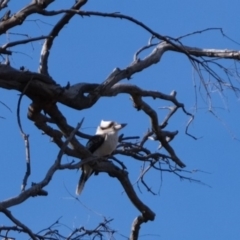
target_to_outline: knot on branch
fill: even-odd
[[[34,187],[33,191],[31,191],[31,195],[32,197],[41,196],[47,196],[48,194],[48,192],[42,189],[39,184],[33,183],[32,182],[32,187]]]
[[[34,0],[35,4],[38,4],[36,5],[42,9],[45,9],[48,5],[54,1],[55,0]]]

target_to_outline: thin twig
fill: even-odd
[[[17,109],[17,120],[20,131],[22,136],[24,140],[26,156],[26,173],[25,173],[21,187],[21,191],[24,191],[27,184],[28,177],[30,176],[31,172],[31,165],[30,152],[29,135],[24,132],[22,127],[20,115],[20,106],[22,98],[29,86],[33,78],[31,78],[30,81],[28,81],[18,100]]]
[[[51,38],[51,36],[41,36],[39,37],[31,38],[23,40],[16,41],[7,43],[3,45],[0,49],[1,52],[1,49],[5,50],[10,47],[17,46],[15,45],[28,44],[26,43],[42,40],[47,38]]]

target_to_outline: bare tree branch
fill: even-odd
[[[179,166],[181,167],[185,167],[186,165],[178,158],[173,149],[166,140],[160,128],[159,127],[158,118],[156,112],[146,103],[142,100],[140,96],[132,94],[132,98],[134,103],[135,109],[136,107],[139,111],[140,109],[142,110],[150,117],[152,130],[153,130],[157,137],[157,138],[161,143],[163,147],[167,150],[170,155],[172,160]]]
[[[20,96],[18,101],[17,108],[17,119],[19,128],[22,136],[24,140],[25,145],[26,159],[26,172],[22,183],[21,190],[24,191],[27,184],[27,180],[31,173],[31,169],[30,152],[29,135],[24,132],[22,126],[20,116],[20,106],[22,98],[32,79],[27,83],[27,84]]]
[[[28,5],[16,13],[6,20],[2,22],[0,22],[0,35],[4,33],[9,29],[22,24],[28,16],[32,14],[41,12],[41,11],[54,1],[55,0],[48,0],[36,1],[34,0]]]
[[[69,13],[71,12],[67,13],[60,19],[60,20],[53,28],[49,35],[51,38],[46,39],[44,44],[43,45],[41,53],[40,61],[39,72],[46,75],[49,75],[48,70],[48,59],[50,51],[51,48],[54,40],[58,35],[63,28],[70,20],[74,15],[74,13]],[[87,0],[77,0],[76,2],[71,9],[74,10],[76,10],[80,8],[86,3],[87,3]]]
[[[74,228],[67,236],[62,234],[56,229],[59,219],[47,228],[35,234],[31,229],[16,219],[8,209],[13,206],[19,205],[31,197],[45,196],[49,193],[42,188],[48,185],[57,171],[69,169],[78,169],[84,164],[88,163],[97,172],[104,172],[117,179],[123,187],[130,201],[141,214],[133,220],[130,236],[131,240],[139,239],[140,228],[142,224],[155,219],[155,213],[138,197],[128,176],[127,167],[122,161],[121,156],[128,156],[133,161],[137,161],[142,164],[140,175],[137,181],[137,186],[140,191],[140,184],[144,186],[148,192],[155,194],[145,177],[151,172],[169,172],[182,179],[202,184],[200,181],[187,176],[192,171],[181,169],[186,166],[169,143],[178,135],[178,130],[171,130],[167,129],[172,118],[179,110],[189,118],[185,128],[185,133],[194,139],[198,139],[187,131],[194,118],[193,114],[186,110],[184,104],[178,101],[175,90],[168,94],[158,91],[146,90],[132,84],[120,83],[125,79],[130,80],[134,74],[141,72],[161,61],[162,56],[169,51],[182,54],[189,60],[198,75],[200,84],[205,91],[210,113],[217,117],[213,111],[211,93],[213,89],[221,92],[226,89],[233,91],[237,97],[240,93],[239,80],[240,75],[237,63],[240,59],[240,51],[236,50],[199,48],[183,45],[181,40],[186,37],[212,30],[219,30],[224,37],[234,41],[225,34],[221,28],[210,28],[186,34],[176,38],[160,34],[142,22],[130,16],[116,12],[110,13],[78,10],[87,3],[87,0],[77,0],[70,9],[64,9],[48,11],[48,6],[55,0],[32,0],[32,2],[17,12],[12,14],[10,9],[1,15],[0,24],[0,34],[5,34],[8,39],[9,30],[24,23],[30,15],[35,14],[43,18],[62,14],[61,18],[55,23],[49,33],[36,37],[30,37],[26,34],[14,33],[16,35],[25,36],[29,39],[12,41],[3,44],[0,48],[0,54],[6,55],[5,64],[0,64],[0,88],[19,91],[20,95],[17,108],[17,119],[20,130],[25,141],[27,168],[22,187],[23,191],[18,195],[0,202],[0,211],[17,226],[0,226],[0,232],[4,230],[6,234],[0,237],[9,238],[8,232],[13,231],[27,234],[31,239],[82,239],[87,236],[102,239],[107,232],[111,236],[116,232],[107,225],[113,220],[105,220],[92,229],[81,227]],[[58,85],[59,79],[51,79],[49,72],[48,59],[55,39],[75,15],[79,17],[94,16],[120,19],[124,19],[145,30],[150,36],[148,43],[133,54],[133,62],[122,69],[115,68],[106,79],[96,79],[96,83],[82,82],[72,85],[66,79],[66,86]],[[83,120],[75,127],[71,126],[67,117],[60,111],[58,104],[60,103],[72,109],[81,110],[90,108],[100,99],[104,97],[112,98],[121,94],[128,94],[131,98],[136,109],[143,111],[145,115],[149,117],[151,128],[145,130],[145,135],[141,138],[133,136],[119,136],[119,144],[110,159],[93,156],[81,142],[80,138],[90,139],[92,136],[80,130]],[[27,96],[32,102],[28,109],[27,117],[34,125],[54,142],[59,149],[56,159],[41,181],[26,189],[27,179],[30,174],[30,154],[28,136],[23,130],[20,115],[20,106],[23,95]],[[10,66],[9,56],[15,53],[8,48],[37,41],[45,39],[40,55],[39,73],[27,71],[22,66],[20,71]],[[146,102],[146,98],[158,101],[160,108],[169,110],[161,122],[155,109]],[[151,140],[159,141],[159,152],[152,151],[147,147]],[[222,59],[234,60],[235,67],[231,70],[221,63]],[[65,163],[61,163],[63,154],[78,159]],[[9,0],[0,0],[0,11],[7,6]],[[151,48],[152,52],[144,57],[140,58],[140,53]],[[169,102],[171,106],[162,106],[162,100]],[[205,71],[209,76],[207,81]],[[117,163],[120,167],[116,166],[112,163]],[[222,78],[222,72],[226,78]],[[161,82],[161,78],[156,80]]]
[[[134,190],[131,183],[130,183],[127,172],[123,171],[109,162],[102,162],[95,166],[94,165],[94,170],[98,171],[99,172],[107,172],[110,176],[115,177],[119,180],[123,187],[128,197],[136,208],[140,211],[142,215],[138,217],[142,220],[142,221],[138,223],[139,225],[150,220],[151,221],[153,221],[155,217],[155,213],[139,199]],[[132,235],[136,237],[138,236],[138,230],[140,229],[133,229],[131,235]],[[136,238],[130,238],[133,239],[138,239]]]
[[[43,180],[37,184],[35,184],[31,187],[23,192],[17,196],[4,201],[0,202],[0,210],[3,210],[21,203],[30,197],[32,197],[38,195],[38,192],[42,190],[46,185],[48,185],[52,178],[55,172],[59,169],[61,161],[62,156],[65,152],[65,149],[78,130],[81,126],[83,119],[77,126],[69,135],[69,136],[64,143],[58,154],[57,158],[53,165],[50,167]]]
[[[23,40],[16,41],[7,43],[3,45],[0,49],[0,51],[5,51],[7,48],[23,44],[26,44],[34,41],[38,41],[43,39],[50,38],[49,36],[38,36],[40,37],[31,38]]]
[[[12,215],[10,211],[1,207],[0,206],[0,211],[4,213],[11,221],[24,230],[24,232],[28,233],[29,237],[30,237],[34,240],[38,240],[37,239],[34,234],[27,226],[22,223]]]
[[[2,10],[2,9],[7,7],[7,5],[10,0],[1,0],[0,3],[0,10]]]

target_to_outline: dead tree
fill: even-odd
[[[112,220],[107,220],[101,223],[93,230],[88,230],[82,227],[74,230],[69,236],[64,236],[54,229],[58,221],[48,228],[37,233],[33,231],[14,216],[9,209],[23,202],[32,197],[47,196],[48,192],[43,188],[51,182],[57,171],[69,169],[78,169],[86,162],[92,165],[95,171],[108,173],[110,178],[116,178],[122,186],[131,202],[139,211],[139,215],[133,221],[129,239],[133,240],[138,239],[141,224],[154,220],[155,214],[138,196],[128,177],[130,173],[125,165],[115,157],[115,154],[128,157],[134,160],[143,162],[145,166],[139,177],[138,184],[142,184],[149,191],[154,193],[144,178],[150,171],[167,171],[175,174],[179,177],[197,181],[186,176],[187,170],[183,170],[186,166],[183,160],[179,158],[177,149],[173,149],[170,143],[177,135],[179,131],[171,131],[167,129],[168,124],[175,112],[182,111],[189,119],[186,129],[186,134],[195,139],[188,131],[188,127],[194,119],[194,115],[184,108],[184,104],[178,100],[176,90],[169,93],[164,93],[157,90],[147,90],[130,83],[123,83],[122,80],[126,79],[131,80],[133,75],[146,69],[155,64],[159,64],[163,55],[167,52],[183,55],[188,59],[199,76],[200,82],[209,96],[209,85],[202,72],[207,72],[211,79],[211,84],[220,89],[229,89],[239,95],[238,82],[231,80],[238,75],[237,68],[231,71],[222,65],[222,59],[230,59],[237,63],[240,59],[240,52],[235,50],[207,49],[185,46],[181,41],[184,36],[177,38],[163,36],[135,18],[119,13],[106,13],[81,10],[88,0],[77,0],[70,9],[49,10],[49,6],[54,0],[34,0],[19,11],[12,13],[7,5],[10,1],[0,1],[0,8],[2,17],[0,23],[0,35],[7,35],[10,31],[25,23],[32,13],[36,15],[41,19],[47,19],[53,16],[61,16],[59,20],[52,26],[50,31],[38,36],[26,36],[18,29],[20,40],[8,41],[0,46],[0,52],[4,60],[0,67],[0,88],[8,90],[17,90],[20,94],[17,111],[17,116],[19,127],[25,142],[27,170],[23,180],[21,193],[14,197],[0,201],[0,210],[15,226],[0,226],[1,236],[6,239],[11,237],[11,232],[20,232],[25,233],[32,239],[80,239],[87,235],[102,238],[104,232],[114,233],[107,224]],[[140,27],[149,34],[149,42],[135,53],[133,62],[122,69],[114,68],[106,79],[99,79],[100,83],[80,82],[76,84],[69,83],[64,86],[59,85],[59,80],[51,78],[51,65],[49,65],[49,57],[55,40],[67,24],[71,24],[72,18],[94,17],[100,17],[122,19]],[[90,108],[102,98],[108,98],[109,102],[113,97],[123,94],[129,94],[134,108],[142,112],[150,119],[151,127],[144,136],[136,141],[136,136],[120,136],[118,147],[115,151],[111,162],[104,159],[93,157],[78,137],[88,139],[92,136],[81,130],[83,120],[76,126],[71,126],[67,118],[58,107],[60,103],[70,109],[81,110]],[[24,95],[32,101],[29,107],[27,117],[40,131],[49,136],[59,149],[56,159],[42,180],[27,188],[27,182],[31,171],[29,139],[27,131],[23,129],[19,112],[22,98]],[[44,41],[39,55],[40,61],[37,72],[29,71],[23,62],[20,70],[11,66],[10,56],[15,56],[14,47],[35,42],[36,41]],[[155,109],[146,102],[147,97],[157,101],[164,100],[170,103],[169,112],[161,122]],[[164,149],[165,153],[151,151],[146,147],[146,143],[153,140],[159,142],[159,150]],[[64,154],[79,160],[78,162],[63,163],[61,159]],[[152,49],[151,53],[142,58],[138,55],[148,49]],[[227,75],[227,81],[218,72],[221,71]],[[2,103],[7,106],[7,99],[1,99]]]

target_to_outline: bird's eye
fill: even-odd
[[[109,128],[111,128],[114,124],[114,122],[112,122],[109,124]]]
[[[115,122],[109,122],[109,124],[108,125],[103,127],[101,126],[102,131],[103,130],[108,129],[112,127],[113,127],[114,123]]]

